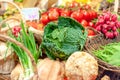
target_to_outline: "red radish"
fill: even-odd
[[[110,26],[112,27],[115,26],[115,22],[110,22]]]
[[[120,22],[118,21],[117,20],[116,27],[119,28],[120,28]]]
[[[100,18],[102,19],[99,19],[98,23],[100,24],[104,24],[104,19]]]
[[[18,35],[21,29],[21,27],[17,26],[16,26],[12,28],[12,34],[16,37],[18,37]]]
[[[111,20],[110,19],[110,16],[108,15],[104,15],[104,19],[107,21]]]
[[[102,31],[104,34],[108,32],[107,29],[102,29]]]
[[[114,36],[113,32],[108,32],[104,35],[106,35],[106,39],[107,38],[113,39],[114,37]]]
[[[101,31],[101,26],[97,26],[95,29],[98,31]]]
[[[110,23],[110,21],[106,21],[106,24],[109,25]]]
[[[120,34],[116,31],[112,33],[114,34],[115,38],[116,37]]]
[[[116,26],[112,27],[113,32],[114,31],[118,30],[117,29]]]
[[[105,29],[107,29],[108,25],[107,24],[103,24],[102,28]]]
[[[111,19],[111,20],[115,22],[116,20],[117,22],[117,16],[115,15],[113,15]]]

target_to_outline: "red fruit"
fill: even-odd
[[[91,9],[91,6],[87,4],[86,4],[82,6],[84,7],[83,8],[87,10]]]
[[[71,15],[71,17],[75,19],[80,22],[83,18],[83,14],[78,11],[74,11]]]
[[[70,7],[73,7],[71,8],[76,7],[80,7],[80,4],[78,2],[74,1],[71,3],[70,2]]]
[[[97,18],[97,12],[93,11],[91,11],[92,15],[92,19]]]
[[[67,77],[64,77],[64,80],[68,80]]]
[[[88,30],[88,36],[94,36],[95,34],[96,33],[92,30]]]
[[[41,14],[40,22],[46,25],[49,21],[48,15],[47,14],[43,14],[42,16]]]
[[[89,11],[89,20],[90,22],[93,18],[93,15],[91,11]]]
[[[82,13],[84,17],[83,18],[88,21],[90,17],[89,12],[88,12],[85,10],[81,11],[81,13]]]
[[[85,27],[89,26],[88,25],[88,22],[86,20],[82,20],[80,23]]]
[[[56,10],[51,10],[50,12],[49,10],[48,16],[51,21],[57,20],[59,16],[59,12]]]
[[[70,16],[71,12],[70,10],[62,10],[60,14],[60,16],[64,16],[67,17],[65,16]]]
[[[57,7],[53,7],[49,9],[48,12],[48,13],[55,10],[55,11],[60,12],[61,10],[62,9]]]
[[[94,23],[90,22],[88,24],[90,27],[94,27]]]

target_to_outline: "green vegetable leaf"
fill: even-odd
[[[116,66],[120,66],[120,58],[119,60],[120,56],[120,42],[118,43],[111,43],[104,46],[102,46],[102,49],[94,51],[93,53],[99,58],[104,61],[112,65]]]
[[[83,26],[79,24],[79,23],[74,20],[70,18],[68,18],[60,17],[58,21],[58,24],[52,22],[52,23],[47,24],[47,26],[45,28],[44,33],[43,40],[41,44],[41,49],[44,49],[45,53],[46,51],[47,56],[53,59],[59,58],[64,60],[68,58],[73,52],[77,51],[82,50],[83,47],[85,43],[87,36],[87,32],[83,27]]]

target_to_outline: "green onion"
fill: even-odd
[[[28,31],[28,34],[23,22],[21,22],[21,27],[22,29],[19,35],[18,36],[18,37],[13,36],[12,33],[10,35],[11,37],[22,43],[23,43],[23,44],[27,49],[28,47],[28,49],[32,54],[36,63],[37,63],[38,59],[40,54],[39,55],[40,51],[40,50],[37,49],[37,46],[35,42],[34,36],[32,32]],[[17,55],[20,61],[20,62],[24,69],[24,76],[25,80],[28,80],[29,79],[34,75],[33,66],[29,56],[28,56],[24,50],[23,50],[17,45],[13,43],[9,42],[11,46]]]

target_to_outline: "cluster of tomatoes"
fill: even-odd
[[[76,2],[72,2],[74,3],[71,3],[69,7],[65,8],[59,8],[57,7],[51,8],[47,11],[43,13],[42,14],[40,20],[40,22],[46,25],[48,22],[57,20],[59,16],[60,17],[61,16],[74,18],[75,19],[79,22],[84,26],[93,26],[93,23],[90,21],[93,20],[95,18],[97,18],[97,12],[94,11],[94,9],[93,11],[89,5],[86,5],[80,6],[80,4]]]
[[[45,25],[51,21],[56,21],[60,16],[69,17],[73,18],[83,25],[84,27],[91,26],[89,27],[94,27],[94,23],[92,22],[91,21],[96,18],[97,18],[97,12],[96,12],[90,8],[92,7],[86,4],[81,6],[80,4],[76,2],[73,2],[71,3],[66,7],[62,8],[56,7],[51,8],[47,11],[42,13],[40,20],[40,24],[41,23]],[[93,32],[92,33],[93,35]]]

